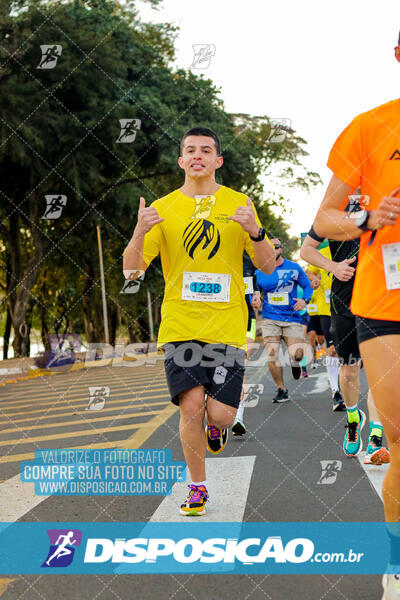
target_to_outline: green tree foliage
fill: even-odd
[[[266,117],[226,114],[218,90],[211,81],[187,71],[173,69],[175,29],[168,24],[158,25],[141,23],[133,2],[124,3],[107,0],[72,0],[68,2],[36,0],[4,1],[0,6],[0,241],[5,249],[1,264],[0,284],[4,290],[3,315],[8,311],[14,331],[14,351],[16,355],[27,355],[29,345],[23,324],[40,326],[43,338],[63,322],[73,331],[84,332],[88,341],[101,341],[103,336],[96,225],[101,225],[108,305],[113,340],[121,323],[128,329],[131,341],[148,339],[147,320],[147,288],[152,292],[157,324],[163,287],[159,262],[155,261],[138,293],[134,295],[122,295],[121,255],[131,236],[136,220],[139,196],[144,195],[148,203],[181,185],[182,173],[177,164],[180,140],[185,130],[196,125],[206,125],[217,131],[221,138],[225,163],[217,175],[221,183],[245,192],[252,197],[267,229],[272,228],[288,241],[284,220],[273,215],[261,179],[272,163],[286,165],[285,179],[288,185],[313,185],[318,177],[305,172],[301,177],[289,168],[301,166],[304,142],[289,129],[283,143],[271,144],[271,125]],[[45,195],[66,195],[68,201],[59,220],[42,219],[46,206]],[[53,69],[38,69],[41,59],[40,45],[60,45],[63,49]],[[121,119],[137,119],[142,122],[134,143],[119,143]]]

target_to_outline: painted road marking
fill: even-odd
[[[255,462],[255,456],[215,458],[206,459],[206,469],[210,501],[207,505],[206,514],[201,517],[201,522],[242,522],[246,505],[250,483]],[[190,474],[187,472],[187,482],[178,482],[173,485],[171,495],[166,496],[152,516],[150,521],[161,522],[184,522],[193,523],[193,519],[180,515],[179,510],[180,506],[187,497],[188,490],[187,486],[190,481]],[[231,498],[228,508],[226,504],[226,498]]]
[[[35,425],[30,425],[18,426],[2,429],[0,433],[13,433],[25,431],[31,431],[39,429],[44,429],[64,427],[72,425],[89,425],[95,422],[108,421],[113,421],[121,419],[126,419],[144,416],[150,416],[160,413],[154,410],[137,412],[130,413],[130,412],[119,413],[116,415],[110,415],[94,417],[95,414],[101,414],[101,411],[90,410],[92,411],[85,411],[83,414],[91,418],[83,418],[70,421],[65,421],[54,423],[50,423]]]
[[[87,406],[88,398],[82,399],[71,402],[66,406],[58,406],[44,407],[37,409],[23,411],[23,415],[29,414],[44,413],[53,412],[59,410],[65,410],[69,406],[74,409],[78,409],[81,402],[83,406]],[[137,395],[123,399],[121,398],[107,398],[107,407],[111,404],[116,405],[122,402],[128,402],[131,404],[136,401],[141,403],[146,400],[154,398],[170,397],[170,393],[166,394],[158,394],[146,396],[139,396]],[[21,411],[11,412],[2,411],[0,407],[0,414],[6,417],[19,416],[21,415]],[[53,405],[58,402],[55,398]],[[53,415],[56,417],[59,415]],[[9,418],[6,422],[9,422]]]
[[[34,490],[34,483],[24,482],[20,481],[20,473],[0,484],[0,522],[15,522],[50,496],[43,496],[35,495]],[[138,448],[153,434],[155,430],[177,411],[177,407],[171,403],[167,407],[147,423],[143,425],[144,431],[138,431],[126,440],[98,444],[94,444],[87,446],[75,446],[79,449],[92,448]],[[28,460],[34,458],[34,453],[23,455],[18,455],[17,460]],[[1,460],[9,457],[1,457],[0,462],[9,462]]]
[[[0,484],[0,522],[15,522],[32,509],[44,500],[49,496],[44,496],[36,495],[34,489],[34,483],[27,483],[21,482],[19,473],[13,477]]]
[[[140,407],[147,407],[162,406],[169,403],[169,401],[151,402],[146,402],[138,401],[126,403],[126,401],[119,402],[116,402],[111,408],[101,408],[101,415],[106,412],[114,412],[119,410],[132,408],[133,409]],[[55,419],[61,417],[75,415],[88,415],[97,413],[100,414],[100,411],[76,410],[73,412],[70,411],[51,415],[47,415],[47,410],[46,408],[45,415],[36,417],[35,423],[41,422],[47,419]],[[26,421],[32,422],[32,417],[27,416],[17,419],[11,418],[0,420],[0,424],[19,423]],[[170,394],[162,394],[160,395],[151,396],[143,399],[146,400],[152,398],[169,398]],[[28,415],[32,414],[23,412]]]
[[[206,468],[210,498],[205,516],[199,517],[187,517],[180,515],[179,509],[187,495],[187,485],[190,480],[188,475],[187,483],[181,482],[174,484],[171,495],[165,497],[149,521],[144,526],[140,533],[140,537],[150,537],[149,522],[176,522],[189,524],[211,522],[231,522],[230,537],[239,539],[252,474],[256,456],[250,456],[239,457],[213,458],[206,459]],[[129,565],[122,563],[115,568],[115,574],[129,573]],[[218,570],[222,572],[232,572],[232,565],[225,563],[218,566]],[[234,499],[229,505],[228,510],[225,502],[226,497]]]
[[[328,375],[326,372],[322,372],[317,374],[312,375],[307,379],[311,379],[315,378],[316,380],[315,385],[312,391],[306,393],[309,394],[321,394],[325,392],[330,388]]]
[[[131,449],[140,448],[143,443],[154,433],[157,428],[165,423],[178,409],[174,404],[170,403],[150,420],[145,423],[130,426],[131,429],[135,428],[135,432],[128,438],[106,442],[95,443],[83,445],[74,445],[73,448],[78,449],[83,449],[90,448],[94,449],[101,448],[116,448]],[[0,464],[34,459],[34,452],[30,452],[3,456],[0,456]],[[55,437],[60,440],[67,436],[62,433]],[[65,445],[61,448],[68,448]],[[26,443],[29,443],[27,439]]]
[[[88,396],[88,390],[82,389],[83,390],[76,391],[69,397],[65,394],[59,394],[58,396],[56,391],[50,396],[40,396],[37,401],[31,401],[27,402],[24,398],[24,403],[12,401],[13,402],[0,402],[0,412],[6,412],[11,409],[18,409],[37,405],[38,401],[47,402],[56,402],[59,404],[71,404],[82,401],[82,396]],[[158,383],[160,384],[149,385],[148,392],[153,391],[160,391],[167,388],[167,385],[163,383]],[[121,396],[124,394],[128,395],[133,393],[131,390],[124,388],[122,392],[111,387],[112,396]],[[144,390],[140,392],[134,391],[135,395],[140,395],[145,393]]]
[[[383,481],[387,471],[389,467],[389,464],[385,464],[377,466],[370,464],[365,465],[363,462],[365,457],[365,452],[361,452],[358,457],[358,459],[368,478],[370,482],[379,496],[383,502],[382,491]]]

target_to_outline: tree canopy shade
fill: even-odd
[[[0,242],[2,249],[0,284],[3,291],[2,307],[5,338],[13,327],[15,355],[26,355],[29,349],[29,327],[40,325],[43,341],[47,332],[63,322],[70,331],[85,332],[87,341],[101,341],[103,336],[96,228],[101,224],[107,293],[113,341],[121,324],[127,328],[132,341],[147,339],[146,310],[146,290],[150,289],[158,312],[163,285],[157,263],[150,269],[139,292],[132,296],[119,294],[123,284],[121,256],[135,225],[139,196],[144,195],[148,203],[181,185],[182,177],[177,161],[182,133],[196,125],[205,125],[217,131],[221,139],[225,162],[218,174],[219,182],[252,196],[267,229],[271,228],[288,242],[288,235],[282,218],[275,217],[263,195],[262,173],[273,163],[289,164],[284,175],[286,184],[311,186],[320,180],[316,174],[304,172],[300,180],[289,167],[301,167],[305,142],[288,128],[281,143],[271,143],[271,124],[267,117],[227,114],[217,89],[212,82],[189,71],[173,70],[175,28],[167,24],[157,25],[141,22],[133,2],[121,3],[109,0],[87,0],[55,1],[21,0],[1,2],[0,12]],[[55,202],[61,215],[50,219],[58,210],[46,214],[46,202]]]

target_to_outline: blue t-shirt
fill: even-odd
[[[274,271],[269,276],[258,270],[256,272],[257,282],[259,286],[264,292],[264,299],[262,309],[263,318],[284,321],[300,323],[301,319],[300,311],[296,311],[293,307],[296,302],[295,298],[298,298],[297,291],[297,285],[303,289],[303,299],[307,302],[310,300],[313,292],[308,278],[303,270],[297,263],[284,259],[282,264],[276,267]]]

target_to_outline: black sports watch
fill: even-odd
[[[262,241],[265,237],[265,232],[264,228],[261,227],[259,230],[257,237],[254,237],[250,235],[250,239],[255,242],[257,242]]]
[[[368,225],[369,215],[370,217],[370,211],[365,210],[359,211],[357,212],[359,213],[354,213],[358,216],[354,217],[354,218],[356,226],[363,231],[370,231],[371,229]]]

